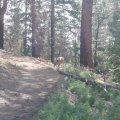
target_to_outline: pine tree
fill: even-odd
[[[51,0],[51,62],[54,62],[55,50],[55,22],[54,9],[54,4],[55,4],[54,0]]]
[[[22,33],[21,18],[21,13],[20,2],[19,2],[15,0],[11,0],[10,2],[11,8],[9,11],[9,18],[7,22],[9,23],[6,29],[7,29],[6,32],[6,33],[8,36],[8,40],[7,42],[9,43],[6,43],[5,48],[7,51],[12,51],[13,53],[13,54],[17,55],[21,55],[22,44],[23,42]]]
[[[93,67],[92,52],[92,12],[93,0],[83,0],[82,7],[82,13],[81,28],[81,34],[80,45],[81,43],[80,48],[80,65],[84,65],[83,66],[92,68]]]
[[[118,82],[120,82],[120,11],[118,10],[116,11],[115,12],[113,17],[113,21],[110,23],[110,31],[112,34],[112,40],[110,40],[109,48],[110,60],[110,64],[113,75],[113,79]]]
[[[3,1],[0,0],[0,49],[1,49],[5,48],[3,47],[4,43],[4,36],[3,38],[4,34],[4,15],[6,11],[7,7],[7,0],[3,0]]]
[[[27,47],[27,25],[28,11],[28,0],[25,0],[24,4],[25,2],[25,7],[24,20],[24,24],[25,28],[24,33],[24,38],[23,47],[23,51],[24,55],[25,55],[29,54],[26,52],[28,52]]]

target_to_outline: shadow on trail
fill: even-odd
[[[32,68],[33,67],[29,68],[28,66],[24,67],[12,67],[10,75],[7,75],[7,71],[6,73],[4,72],[5,75],[1,78],[0,79],[0,120],[30,120],[35,113],[39,110],[46,100],[48,95],[49,95],[56,85],[58,81],[63,80],[63,76],[59,75],[55,70],[49,67],[39,66],[36,65],[36,66]]]

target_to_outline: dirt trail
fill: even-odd
[[[62,81],[63,80],[63,76],[59,75],[50,65],[46,63],[32,58],[26,57],[16,57],[0,52],[0,120],[32,120],[32,116],[37,112],[44,103],[48,94],[51,92],[56,85],[58,81]]]

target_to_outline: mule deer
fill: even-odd
[[[61,64],[64,64],[64,57],[57,57],[54,61],[54,67],[58,66],[57,67],[59,68]]]

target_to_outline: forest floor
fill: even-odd
[[[54,69],[50,63],[44,61],[29,57],[16,57],[9,54],[4,51],[0,51],[0,120],[32,120],[33,115],[44,105],[48,95],[53,91],[54,91],[57,85],[63,81],[64,76],[61,75],[55,70]]]

